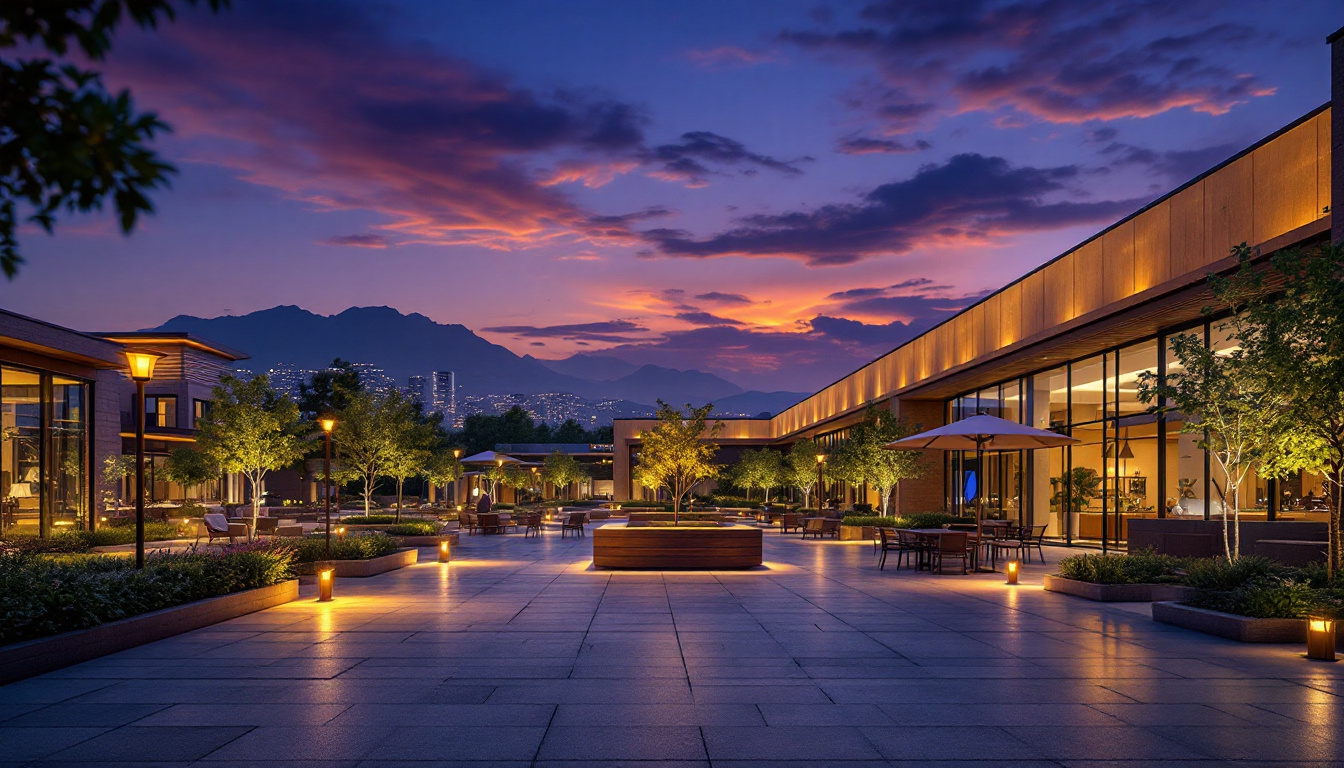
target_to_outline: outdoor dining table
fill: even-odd
[[[978,533],[940,528],[918,528],[914,529],[899,529],[916,535],[922,538],[931,538],[940,540],[943,535],[951,533],[966,533],[968,542],[975,542],[973,553],[973,567],[975,571],[980,572],[980,559],[979,552],[982,539]]]

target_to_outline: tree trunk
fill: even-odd
[[[1233,509],[1233,525],[1234,529],[1233,534],[1234,559],[1239,559],[1240,555],[1240,510],[1239,499],[1240,483],[1230,486]]]
[[[404,480],[399,478],[397,482],[397,507],[395,517],[395,522],[400,523],[403,500],[403,490]]]

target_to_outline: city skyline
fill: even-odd
[[[110,85],[131,87],[141,108],[157,110],[176,131],[156,146],[181,169],[172,189],[155,195],[159,212],[124,240],[104,216],[65,219],[51,238],[27,230],[20,235],[29,262],[5,290],[6,307],[83,329],[153,327],[179,312],[214,317],[294,302],[321,314],[376,303],[466,326],[515,352],[552,360],[585,350],[724,374],[771,375],[806,369],[834,378],[953,313],[989,288],[1007,282],[1323,102],[1328,94],[1323,36],[1333,25],[1328,2],[1305,2],[1286,15],[1260,3],[971,3],[952,9],[917,4],[777,4],[767,16],[743,7],[694,2],[671,9],[612,4],[583,15],[529,2],[451,6],[411,3],[239,3],[217,14],[192,8],[154,32],[120,31],[106,69]]]

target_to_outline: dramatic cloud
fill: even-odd
[[[854,22],[840,22],[841,29],[787,30],[779,38],[809,51],[844,56],[873,68],[879,79],[849,99],[869,112],[888,132],[908,131],[928,122],[935,113],[950,114],[976,110],[1003,111],[1021,118],[1067,123],[1151,116],[1181,107],[1218,115],[1238,104],[1274,91],[1237,67],[1237,50],[1253,45],[1263,51],[1266,34],[1248,25],[1212,22],[1220,6],[1211,0],[1177,3],[1162,0],[1117,0],[1085,3],[1057,0],[939,2],[935,0],[883,0],[865,5]]]
[[[853,136],[839,140],[836,150],[843,154],[855,155],[870,154],[903,154],[928,150],[932,147],[929,142],[922,140],[907,143],[895,140],[862,136]]]
[[[693,325],[706,327],[713,326],[743,326],[747,324],[734,319],[721,317],[704,311],[686,311],[675,314],[676,318]]]
[[[414,242],[512,249],[558,242],[629,242],[629,222],[666,213],[658,208],[624,216],[596,216],[575,203],[560,185],[573,182],[596,187],[647,164],[655,175],[704,180],[724,166],[763,167],[796,174],[793,165],[750,152],[740,142],[710,133],[687,133],[680,143],[650,147],[645,138],[646,117],[638,107],[590,90],[527,90],[502,75],[396,36],[376,7],[362,3],[297,1],[284,3],[244,2],[222,14],[190,14],[152,34],[129,34],[108,70],[114,84],[132,86],[140,103],[158,109],[185,141],[190,161],[227,167],[248,182],[272,188],[323,211],[372,211],[385,219],[374,234],[330,239],[331,244],[372,246]]]
[[[721,46],[710,49],[691,49],[684,54],[686,59],[698,68],[710,70],[732,69],[755,66],[760,64],[777,62],[781,60],[774,54],[758,51],[754,51],[735,46]]]
[[[335,236],[319,241],[323,244],[337,246],[349,246],[380,249],[387,248],[390,243],[386,237],[376,234],[358,234],[356,235]]]
[[[727,305],[736,304],[746,305],[752,303],[751,299],[741,294],[713,291],[696,295],[695,298],[702,301],[718,304],[723,304]]]
[[[622,320],[547,326],[516,325],[480,328],[481,332],[504,334],[520,338],[550,338],[575,341],[621,343],[641,340],[639,334],[647,332],[648,328],[634,322]]]
[[[647,161],[657,166],[649,175],[666,180],[681,181],[692,187],[707,185],[709,175],[716,173],[704,163],[737,167],[743,174],[753,174],[760,167],[791,175],[801,174],[797,164],[811,158],[804,158],[787,162],[749,151],[742,143],[710,132],[698,131],[682,134],[680,142],[652,147],[647,154]]]
[[[1166,182],[1180,184],[1207,171],[1235,154],[1241,147],[1235,144],[1219,144],[1200,149],[1160,151],[1119,142],[1111,141],[1099,151],[1112,167],[1135,166],[1143,167],[1152,175],[1161,177]],[[1108,134],[1098,131],[1103,136]]]
[[[795,257],[813,266],[848,264],[873,255],[906,253],[918,245],[959,242],[976,242],[1008,234],[1047,230],[1114,219],[1139,207],[1145,199],[1080,202],[1068,198],[1076,195],[1069,186],[1080,176],[1078,166],[1043,168],[1013,166],[1002,158],[963,153],[940,165],[925,165],[912,178],[879,186],[854,203],[825,205],[815,210],[743,217],[738,227],[701,240],[684,231],[660,228],[642,233],[658,249],[656,255],[699,258],[733,255]]]

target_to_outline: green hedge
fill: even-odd
[[[422,522],[412,522],[388,526],[382,531],[392,536],[435,536],[441,533],[442,526],[438,523]]]
[[[414,523],[423,521],[422,517],[404,512],[399,522],[395,515],[389,514],[379,514],[347,516],[341,519],[339,524],[350,525],[385,525],[405,523]],[[333,521],[333,525],[337,525],[337,521]],[[324,519],[319,514],[319,520]]]
[[[185,554],[150,553],[144,570],[136,571],[132,558],[113,556],[52,557],[16,552],[0,554],[0,644],[17,642],[89,627],[198,600],[271,585],[292,578],[293,549],[243,544],[212,552],[196,551]]]
[[[1173,583],[1182,581],[1182,572],[1187,566],[1189,561],[1167,555],[1160,555],[1151,549],[1131,554],[1111,554],[1089,553],[1070,556],[1060,560],[1058,576],[1069,579],[1100,584],[1128,584]]]
[[[31,536],[10,536],[0,539],[0,551],[56,554],[61,553],[73,554],[90,552],[96,547],[130,544],[135,542],[135,527],[105,527],[90,531],[78,530],[61,532],[46,538]],[[145,525],[145,539],[151,542],[177,539],[191,536],[190,531],[173,523],[147,521]]]
[[[868,515],[847,515],[842,518],[841,524],[848,526],[864,526],[904,528],[938,528],[950,524],[971,524],[975,522],[974,518],[967,518],[941,513],[913,513],[895,517],[888,517]],[[809,512],[816,510],[799,510]]]
[[[325,560],[367,560],[394,553],[400,548],[395,539],[385,533],[379,532],[349,534],[343,537],[332,537],[330,557],[326,554],[326,535],[314,535],[301,538],[289,538],[273,539],[265,544],[269,549],[293,551],[295,563],[310,563]]]

